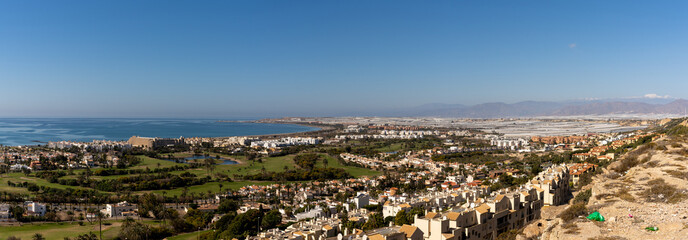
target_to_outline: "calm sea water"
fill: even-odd
[[[62,140],[77,141],[108,140],[125,140],[134,135],[149,137],[177,138],[181,136],[188,137],[212,137],[258,135],[300,132],[318,130],[316,128],[297,125],[232,122],[218,122],[214,120],[168,119],[69,119],[61,118],[57,119],[49,118],[0,118],[0,144],[12,146],[41,144],[50,141],[58,141]]]

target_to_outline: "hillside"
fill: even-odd
[[[542,239],[685,239],[688,233],[688,143],[685,135],[687,122],[684,122],[664,131],[670,134],[640,147],[626,154],[619,160],[609,165],[593,178],[591,183],[578,192],[581,196],[576,198],[583,199],[586,193],[590,194],[587,202],[579,200],[580,204],[554,207],[543,211],[543,219],[527,227],[519,238],[524,239],[540,235]],[[607,220],[603,222],[589,221],[585,216],[597,210]],[[647,231],[646,227],[657,227],[658,231]]]

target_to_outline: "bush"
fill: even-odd
[[[636,154],[629,154],[619,162],[620,164],[613,169],[615,171],[619,173],[622,173],[628,170],[633,167],[637,166],[640,162]]]
[[[588,189],[577,194],[574,199],[573,203],[582,203],[587,204],[591,196],[591,189]]]
[[[654,168],[658,166],[659,166],[659,162],[657,161],[651,161],[653,162],[648,162],[647,165],[649,167]]]
[[[517,237],[521,232],[517,229],[513,229],[502,233],[498,235],[496,239],[499,240],[512,240],[517,239]]]
[[[683,126],[679,125],[670,129],[667,134],[673,136],[681,135],[685,135],[688,134],[688,127]]]
[[[627,191],[621,190],[620,190],[615,194],[621,199],[630,202],[635,202],[635,197]]]
[[[646,163],[650,161],[652,157],[652,154],[648,154],[639,161],[642,163]]]
[[[662,179],[653,179],[655,180],[648,181],[647,185],[650,187],[640,194],[649,202],[656,202],[677,203],[685,200],[688,196],[684,191],[680,191],[674,186],[667,183]]]
[[[578,234],[580,229],[577,225],[576,223],[564,223],[562,226],[563,229],[568,229],[564,232],[567,234]]]
[[[597,172],[586,172],[580,175],[580,177],[578,183],[578,187],[581,188],[591,183],[593,175],[597,174],[599,172],[595,171]]]
[[[577,218],[579,216],[584,215],[587,213],[587,209],[585,204],[583,203],[575,203],[569,207],[557,216],[566,222],[570,221]]]

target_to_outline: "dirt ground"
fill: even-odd
[[[625,172],[618,174],[611,170],[622,163],[616,162],[612,164],[601,174],[594,177],[592,183],[586,187],[592,189],[592,196],[586,206],[589,213],[595,211],[601,212],[606,221],[602,222],[591,221],[582,216],[568,222],[556,217],[559,213],[565,209],[568,205],[549,207],[542,212],[542,219],[526,227],[519,239],[659,239],[688,239],[688,158],[685,149],[688,144],[680,140],[681,146],[676,145],[674,140],[661,139],[654,143],[663,147],[651,150],[638,157],[641,163]],[[657,227],[658,231],[648,231],[645,227]]]

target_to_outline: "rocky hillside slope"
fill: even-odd
[[[618,161],[611,164],[601,173],[594,176],[591,183],[578,192],[579,196],[572,200],[570,205],[547,208],[543,210],[543,218],[536,223],[528,226],[518,238],[529,239],[540,237],[540,239],[688,239],[688,143],[685,136],[672,135],[641,146],[635,150],[626,154]],[[585,216],[597,210],[607,220],[603,222],[588,220]],[[657,231],[646,230],[647,227],[657,227]]]

